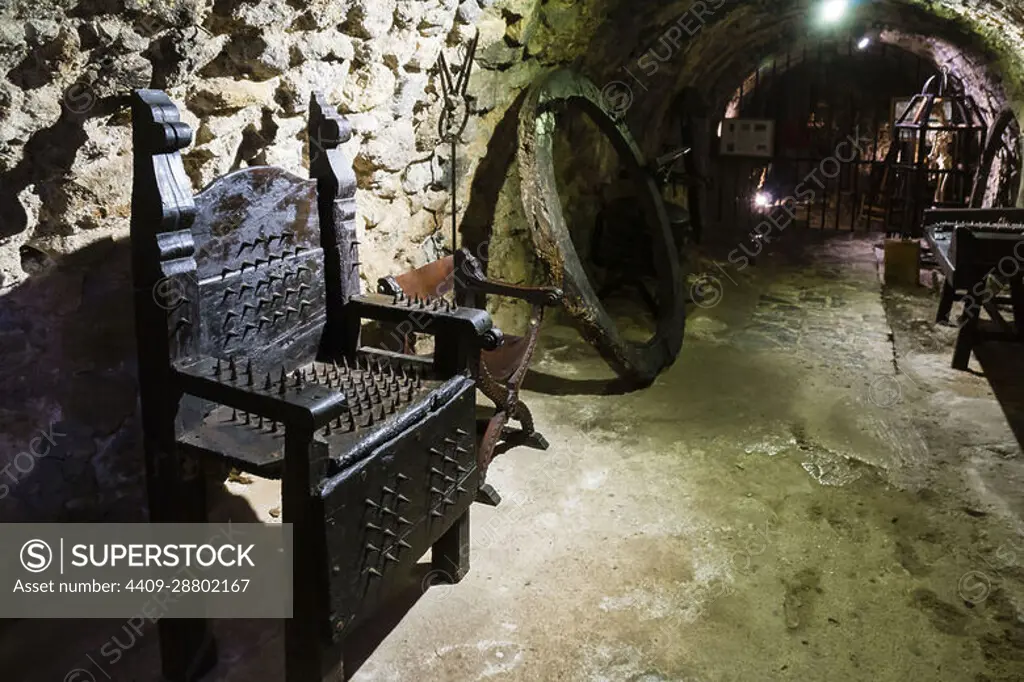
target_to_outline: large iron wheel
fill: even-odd
[[[678,255],[663,200],[654,178],[646,169],[647,162],[624,122],[611,118],[602,105],[602,94],[590,80],[572,71],[563,69],[550,73],[532,86],[520,114],[518,162],[522,197],[535,248],[553,280],[564,292],[563,304],[585,337],[621,377],[645,386],[675,360],[682,345],[685,323],[685,299],[682,288]],[[628,341],[607,312],[585,271],[566,223],[557,189],[553,153],[553,143],[557,113],[571,106],[586,114],[610,140],[637,187],[645,218],[652,234],[654,258],[658,288],[658,308],[656,332],[645,344]]]

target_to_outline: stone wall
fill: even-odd
[[[268,162],[305,174],[305,108],[310,90],[322,90],[352,122],[356,133],[348,146],[358,173],[363,276],[369,287],[379,275],[426,263],[450,244],[450,158],[437,142],[438,84],[432,70],[440,50],[465,45],[477,28],[482,38],[471,88],[473,116],[460,149],[459,182],[465,241],[488,244],[492,275],[519,282],[542,278],[533,261],[514,168],[516,118],[523,89],[548,68],[572,64],[602,84],[618,79],[683,16],[694,12],[694,3],[620,0],[0,0],[0,519],[137,518],[141,508],[140,464],[127,236],[131,170],[126,92],[143,86],[167,89],[195,131],[195,142],[184,157],[196,189],[231,169]],[[727,97],[751,70],[751,65],[789,40],[810,7],[808,0],[707,0],[702,7],[722,5],[677,47],[647,92],[638,92],[627,114],[642,145],[657,150],[660,126],[675,92],[687,84]],[[916,36],[944,26],[956,46],[972,35],[971,50],[991,57],[1014,97],[1021,93],[1024,13],[1016,4],[944,0],[927,4],[944,19],[918,11],[904,28]],[[908,3],[887,0],[870,5],[899,29]],[[500,307],[499,323],[513,329],[522,317],[515,307]]]
[[[273,164],[306,174],[305,111],[310,91],[321,90],[350,120],[356,133],[347,147],[357,171],[364,286],[371,288],[378,276],[424,264],[450,246],[450,153],[438,142],[439,84],[433,69],[442,48],[453,58],[479,28],[480,44],[471,90],[473,115],[459,151],[461,199],[469,242],[487,242],[496,275],[519,282],[535,278],[513,168],[516,98],[538,73],[584,48],[587,41],[566,40],[572,20],[589,15],[583,4],[559,0],[141,0],[0,0],[0,387],[0,519],[137,518],[141,510],[141,478],[128,250],[131,174],[130,129],[126,94],[135,88],[155,87],[167,90],[194,131],[195,142],[183,157],[196,191],[216,176],[247,165]],[[514,327],[521,312],[509,307],[501,317]]]

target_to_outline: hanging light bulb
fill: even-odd
[[[824,23],[829,24],[833,24],[837,23],[844,18],[849,7],[849,0],[825,0],[821,7],[821,18]]]

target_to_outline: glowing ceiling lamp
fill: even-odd
[[[829,24],[835,24],[842,20],[845,16],[849,7],[849,0],[825,0],[821,7],[821,18],[824,23]]]

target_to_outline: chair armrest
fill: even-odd
[[[554,306],[560,304],[564,295],[562,291],[555,287],[535,287],[516,285],[486,278],[469,280],[465,283],[467,288],[481,293],[509,297],[523,300],[531,304],[545,306]]]
[[[476,292],[520,299],[534,305],[547,306],[552,306],[560,304],[563,298],[563,292],[555,287],[536,287],[511,284],[488,278],[484,273],[480,263],[471,253],[461,248],[456,259],[456,277],[460,279],[465,288]]]
[[[452,333],[472,339],[481,349],[492,350],[500,346],[503,339],[500,329],[494,327],[490,315],[485,311],[473,308],[453,306],[439,299],[428,301],[411,299],[400,295],[366,294],[352,297],[348,304],[360,318],[400,324],[405,323],[412,325],[409,330],[436,336]]]
[[[290,425],[315,430],[348,411],[347,399],[344,393],[333,390],[321,384],[305,383],[296,387],[289,378],[283,394],[280,391],[280,384],[275,382],[268,391],[256,382],[250,387],[243,372],[234,381],[227,376],[228,372],[222,368],[219,377],[217,373],[218,359],[204,357],[176,365],[175,371],[183,391],[193,396],[284,423],[286,428]]]

